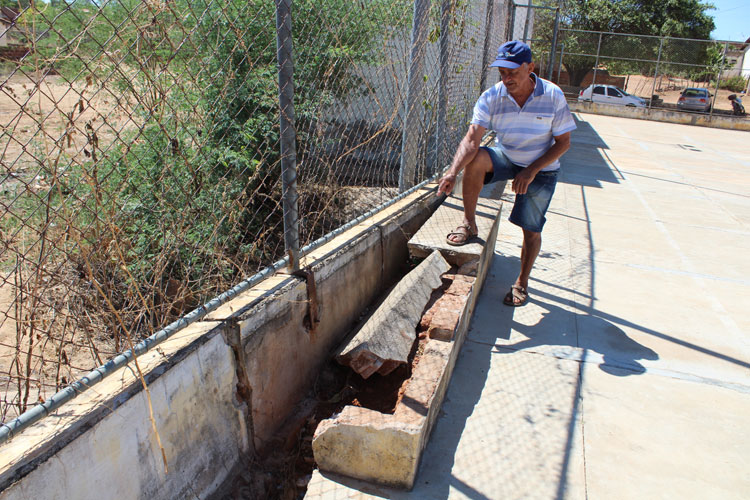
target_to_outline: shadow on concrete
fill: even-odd
[[[528,307],[534,305],[542,309],[541,318],[536,324],[528,325],[514,319],[514,314],[524,309],[500,305],[506,291],[503,287],[512,282],[520,264],[519,257],[494,255],[492,274],[500,277],[500,281],[488,285],[486,292],[499,305],[486,313],[491,317],[484,322],[507,325],[508,328],[473,330],[469,340],[492,346],[499,350],[506,351],[530,350],[536,352],[546,352],[568,359],[597,361],[601,370],[620,376],[643,373],[646,369],[639,360],[657,360],[660,356],[656,352],[632,339],[617,325],[612,316],[598,311],[575,300],[571,300],[540,291],[533,287],[534,281],[552,285],[532,278]],[[513,342],[511,335],[522,335],[525,339]],[[562,290],[575,294],[574,290],[558,286]],[[581,298],[591,298],[590,294],[577,294]],[[543,347],[552,347],[555,349],[539,349]],[[555,253],[547,255],[555,259]],[[620,368],[616,372],[609,368]]]
[[[676,344],[736,365],[750,369],[750,364],[746,361],[698,345],[632,322],[626,319],[615,316],[594,308],[585,306],[579,303],[576,307],[585,314],[595,316],[613,324],[628,327],[653,336],[672,342]],[[537,291],[536,295],[541,299],[551,302],[562,301],[558,296]],[[558,286],[560,289],[565,290],[583,297],[589,297],[588,295],[563,287]],[[540,280],[535,280],[531,280],[551,286],[556,285]]]
[[[528,326],[513,321],[512,326],[514,331],[523,335],[528,339],[516,343],[495,345],[498,349],[514,351],[525,350],[544,352],[540,348],[544,346],[557,346],[575,348],[566,351],[563,357],[591,361],[601,361],[597,364],[602,371],[619,376],[624,376],[644,373],[646,369],[638,360],[655,360],[659,358],[656,352],[628,337],[624,331],[614,324],[600,317],[586,313],[572,312],[555,305],[551,302],[546,302],[538,295],[530,300],[546,310],[537,324]],[[574,350],[590,351],[579,353]]]
[[[589,123],[579,118],[574,114],[573,116],[577,127],[571,137],[571,148],[561,159],[561,169],[558,182],[589,187],[601,187],[603,183],[619,183],[623,178],[622,174],[613,166],[605,152],[610,148]]]

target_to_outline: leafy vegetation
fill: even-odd
[[[719,88],[728,90],[739,93],[744,92],[747,87],[748,83],[746,79],[739,75],[734,76],[720,80]],[[712,82],[712,86],[715,86],[715,82]]]
[[[72,162],[62,178],[48,164],[49,177],[57,180],[46,199],[52,206],[51,212],[70,218],[65,224],[84,228],[79,237],[80,268],[99,281],[116,283],[123,289],[111,295],[116,308],[141,307],[139,303],[180,302],[173,314],[222,289],[237,278],[283,255],[283,231],[280,206],[279,123],[275,12],[273,0],[187,1],[145,3],[138,0],[33,3],[20,20],[36,50],[26,69],[53,68],[69,83],[93,80],[119,91],[135,125],[119,132],[119,140],[107,150],[90,139],[85,162]],[[369,0],[366,9],[351,0],[295,0],[293,28],[296,118],[301,130],[308,130],[333,104],[340,105],[363,91],[362,82],[351,67],[376,63],[377,46],[385,41],[393,29],[408,24],[409,0]],[[304,155],[307,138],[298,133],[298,156]],[[179,292],[168,291],[173,282],[187,283]],[[55,164],[71,160],[62,152]]]

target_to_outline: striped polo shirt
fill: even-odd
[[[521,109],[502,82],[498,83],[484,92],[475,105],[471,122],[496,132],[496,146],[500,147],[511,162],[519,166],[525,167],[544,154],[554,143],[553,137],[572,131],[576,127],[562,90],[553,83],[538,77],[531,73],[536,82],[535,89]],[[542,170],[550,171],[559,169],[559,161],[555,161]]]

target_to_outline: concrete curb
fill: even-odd
[[[656,121],[697,126],[726,129],[750,131],[750,119],[740,117],[712,115],[701,113],[693,113],[660,109],[636,108],[624,106],[586,102],[568,101],[571,112],[588,113],[627,118]]]

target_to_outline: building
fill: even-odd
[[[746,78],[750,75],[748,72],[750,72],[750,58],[748,55],[748,51],[750,48],[750,38],[744,43],[731,43],[727,44],[727,48],[725,56],[726,68],[723,72],[723,77],[729,77],[741,75]]]

